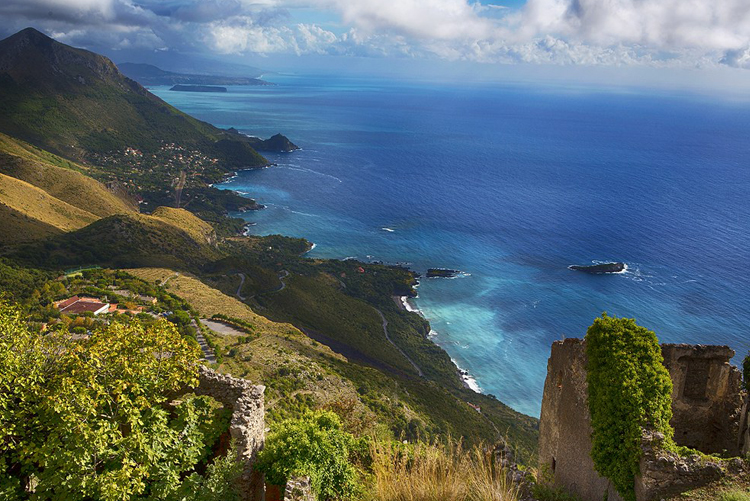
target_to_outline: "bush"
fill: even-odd
[[[634,480],[639,471],[641,433],[642,427],[649,427],[664,434],[666,446],[674,448],[673,430],[669,423],[672,416],[671,403],[672,383],[668,372],[664,366],[660,346],[654,333],[637,325],[633,319],[608,317],[605,313],[601,318],[597,318],[587,331],[586,340],[588,399],[593,431],[591,456],[599,474],[610,479],[613,485],[626,501],[635,501]]]
[[[562,487],[553,487],[547,484],[539,483],[533,485],[531,492],[534,498],[540,501],[580,501],[579,497],[569,493]]]
[[[355,438],[341,429],[341,421],[336,414],[326,411],[306,412],[301,418],[282,421],[276,425],[268,436],[263,450],[259,453],[257,466],[258,470],[265,473],[267,482],[276,485],[283,486],[291,476],[306,475],[310,477],[312,488],[321,500],[345,498],[355,495],[360,489],[357,472],[349,458],[357,446]]]

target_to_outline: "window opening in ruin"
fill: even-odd
[[[706,396],[710,369],[710,359],[705,359],[689,358],[687,361],[687,368],[683,390],[683,396],[689,398],[697,400],[704,400],[708,397]]]

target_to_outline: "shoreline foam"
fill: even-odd
[[[483,392],[475,377],[470,374],[468,370],[462,368],[452,356],[451,360],[456,368],[461,379],[465,387],[477,393],[482,394]],[[419,307],[412,305],[409,301],[409,299],[417,299],[406,296],[398,296],[397,304],[400,304],[403,310],[410,312],[416,313],[426,319],[426,317]],[[431,328],[427,336],[435,345],[440,346],[435,339],[438,335],[438,332]]]

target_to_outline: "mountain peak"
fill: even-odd
[[[94,78],[101,79],[109,79],[115,76],[119,76],[119,72],[111,61],[105,57],[82,49],[77,49],[56,41],[35,28],[29,27],[5,39],[0,42],[0,74],[7,74],[17,85],[48,87],[57,87],[81,84]]]

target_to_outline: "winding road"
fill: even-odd
[[[238,287],[236,292],[236,296],[241,300],[243,301],[247,298],[241,295],[241,291],[244,284],[246,278],[244,273],[237,273],[237,274],[240,278],[240,283]]]
[[[425,377],[422,371],[412,359],[399,347],[392,341],[388,333],[387,326],[388,322],[381,310],[375,308],[382,320],[382,325],[385,336],[389,343],[390,343],[407,359],[417,372],[420,377]]]

